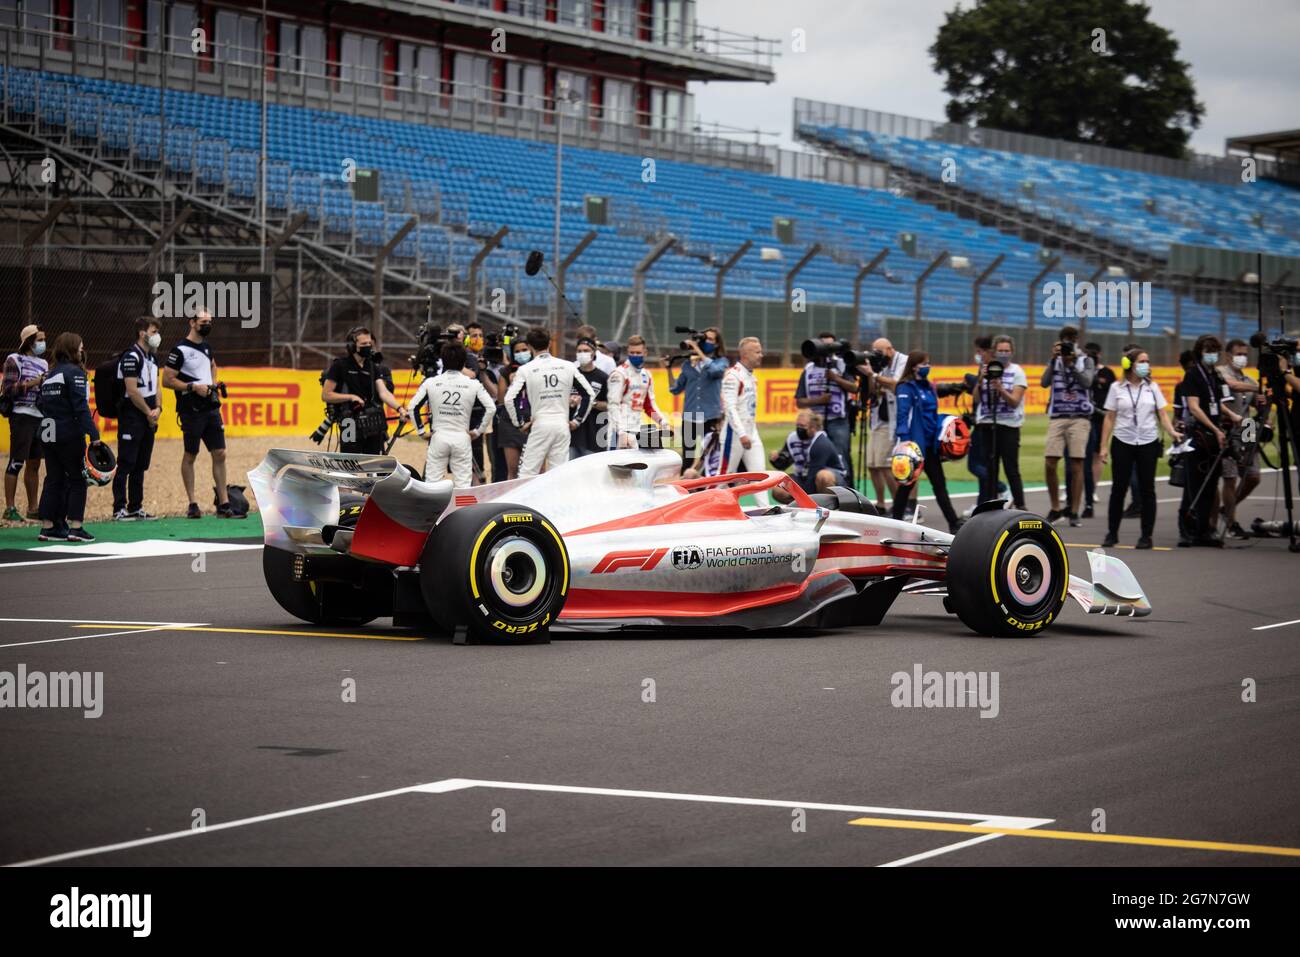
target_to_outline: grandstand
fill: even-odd
[[[1061,323],[1039,313],[1043,283],[1110,276],[1155,281],[1152,326],[1170,347],[1204,331],[1246,332],[1255,323],[1252,300],[1240,282],[1176,282],[1166,267],[1185,248],[1300,255],[1300,191],[1262,179],[1250,189],[1209,179],[1189,179],[811,121],[797,103],[795,133],[818,151],[802,155],[697,132],[690,120],[690,80],[770,81],[774,43],[699,28],[690,2],[519,3],[422,0],[396,12],[383,3],[344,4],[325,26],[275,3],[265,38],[248,8],[173,5],[165,43],[135,7],[117,24],[22,15],[0,23],[5,206],[41,244],[45,266],[160,272],[219,270],[273,275],[276,289],[270,348],[296,365],[328,352],[357,317],[388,326],[389,345],[409,344],[430,296],[439,318],[555,320],[550,284],[521,270],[528,249],[581,253],[559,279],[590,320],[609,331],[639,329],[666,346],[675,322],[704,326],[720,315],[727,338],[759,333],[775,354],[825,326],[855,339],[885,331],[902,342],[922,341],[945,361],[965,358],[972,323],[1046,342]],[[1131,338],[1132,317],[1084,317],[1089,337]],[[32,187],[35,166],[52,155],[67,169],[57,183]],[[1300,270],[1279,280],[1271,258],[1263,276],[1272,293],[1300,282]],[[18,240],[6,251],[15,266],[29,268],[35,243]],[[725,300],[716,303],[721,264],[748,242],[753,246],[725,275]],[[644,273],[645,295],[634,295],[638,263],[660,247],[667,252]],[[940,165],[955,156],[961,173],[953,188],[940,182]],[[188,39],[195,24],[206,25],[209,47],[196,52]],[[493,30],[506,30],[508,55],[492,56]],[[807,313],[788,306],[793,285],[807,297]],[[53,199],[75,200],[46,224]],[[601,198],[604,216],[588,215],[591,197]],[[360,187],[378,178],[372,199]]]

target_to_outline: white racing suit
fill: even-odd
[[[667,420],[657,408],[654,397],[653,380],[649,371],[643,367],[638,369],[625,360],[609,374],[606,395],[608,410],[608,449],[637,448],[643,413],[649,415],[661,428],[667,426]]]
[[[570,397],[576,382],[587,394],[579,406],[578,422],[583,421],[591,409],[596,397],[595,389],[574,364],[554,357],[548,353],[540,353],[518,370],[503,401],[511,422],[519,426],[514,398],[526,387],[532,417],[519,468],[519,478],[535,476],[545,469],[553,468],[568,460],[571,436],[570,421]]]
[[[426,457],[424,477],[426,481],[439,481],[450,471],[456,488],[469,487],[472,482],[472,457],[469,425],[475,400],[484,407],[484,423],[490,422],[495,411],[495,403],[477,378],[471,378],[459,370],[441,373],[422,382],[410,406],[414,411],[422,403],[426,403],[429,409],[431,437]]]
[[[721,460],[719,474],[742,472],[765,472],[771,470],[756,426],[757,400],[757,383],[753,372],[738,361],[724,374],[721,384],[721,401],[725,419],[721,434]],[[761,506],[770,505],[770,498],[765,491],[754,496]],[[742,435],[752,440],[747,450],[741,442]]]

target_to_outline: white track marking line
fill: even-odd
[[[137,629],[66,637],[4,644],[0,644],[0,649],[51,643],[56,643],[89,639],[163,631],[178,627],[171,623],[162,625]]]
[[[190,623],[146,621],[113,620],[94,618],[66,619],[24,618],[0,617],[0,622],[54,623],[59,624],[77,624],[118,626],[129,625],[150,626],[154,625],[179,626],[195,625],[204,623]]]
[[[4,563],[0,565],[0,572],[6,569],[21,567],[41,566],[71,563],[117,560],[133,557],[124,555],[92,555],[81,557]]]
[[[1252,630],[1257,631],[1268,630],[1281,627],[1300,624],[1300,619],[1296,619],[1294,620],[1281,622],[1265,625],[1253,627]]]
[[[412,793],[441,794],[473,788],[501,789],[684,801],[704,803],[884,814],[901,816],[959,819],[1013,828],[1033,827],[1051,823],[1051,819],[973,814],[961,812],[939,812],[871,806],[786,801],[684,793],[537,784],[457,778],[452,778],[423,784],[259,815],[206,826],[202,829],[178,831],[11,863],[9,867],[37,866],[192,837],[209,833]],[[977,841],[973,839],[961,842],[961,847]],[[1004,835],[982,835],[982,839]]]
[[[1000,834],[989,834],[970,839],[892,861],[880,864],[875,866],[888,868],[905,866],[914,863],[1005,836]]]
[[[411,792],[416,789],[408,787],[276,812],[215,824],[207,825],[203,828],[172,832],[139,839],[121,842],[12,863],[7,867],[24,867],[37,866],[191,837],[218,831],[381,799]]]

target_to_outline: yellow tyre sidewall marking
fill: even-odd
[[[494,520],[486,525],[481,532],[473,548],[470,559],[470,575],[471,591],[474,598],[479,600],[480,594],[477,583],[476,568],[478,554],[485,538],[492,529],[496,527],[498,521]]]
[[[1009,535],[1010,529],[1005,529],[995,547],[990,566],[990,583],[995,605],[1002,606],[996,582],[996,572],[999,555],[1002,547]],[[1050,529],[1050,534],[1058,546],[1065,566],[1061,596],[1063,602],[1067,596],[1069,580],[1069,562],[1064,543],[1054,529]]]

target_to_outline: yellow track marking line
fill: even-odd
[[[1037,829],[1025,829],[865,817],[849,821],[849,825],[938,831],[975,834],[992,834],[1017,837],[1164,847],[1294,857],[1300,857],[1300,848],[1113,834]]]
[[[179,626],[174,628],[150,629],[159,630],[237,634],[253,634],[302,637],[344,638],[401,641],[416,641],[425,640],[423,635],[391,635],[372,633],[368,634],[356,633],[332,633],[227,627]],[[76,625],[83,628],[98,627],[93,625]]]

